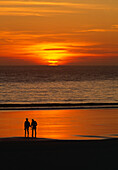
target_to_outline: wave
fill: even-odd
[[[13,104],[0,104],[0,110],[27,110],[34,109],[32,110],[36,109],[34,110],[43,109],[88,109],[103,108],[118,108],[118,103],[40,103],[24,104],[15,104],[11,103]]]

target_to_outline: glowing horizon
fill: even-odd
[[[49,65],[53,66],[60,65],[118,65],[118,37],[117,39],[118,31],[118,23],[117,19],[118,11],[118,4],[115,0],[111,1],[104,0],[101,2],[98,0],[96,2],[83,0],[68,0],[62,1],[40,0],[42,1],[36,0],[27,1],[17,0],[0,0],[0,65]]]

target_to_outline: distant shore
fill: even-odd
[[[117,169],[117,163],[118,143],[118,139],[112,138],[114,139],[98,140],[90,140],[86,141],[72,140],[59,140],[43,139],[37,138],[39,139],[13,138],[2,138],[0,141],[0,148],[2,157],[1,161],[4,166],[4,169],[32,169],[37,168],[42,170],[45,169],[66,169],[71,168],[75,169],[77,168],[81,170],[87,169],[98,170],[106,170]]]
[[[49,109],[92,109],[107,108],[118,108],[118,103],[37,103],[35,104],[0,104],[0,110],[42,110],[46,109],[44,110]]]

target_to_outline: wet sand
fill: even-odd
[[[117,159],[118,149],[118,139],[113,138],[115,139],[97,140],[56,140],[40,138],[36,139],[31,139],[21,138],[17,137],[19,138],[1,138],[0,140],[1,162],[1,167],[6,170],[9,169],[17,170],[26,169],[38,169],[42,170],[49,169],[77,169],[82,170],[86,169],[86,170],[90,169],[99,170],[114,170],[118,169]]]

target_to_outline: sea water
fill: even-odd
[[[104,103],[118,103],[118,66],[52,66],[0,66],[0,104],[16,104],[49,103]]]
[[[118,103],[118,66],[57,66],[53,67],[49,66],[0,66],[0,104],[42,104],[49,103],[70,104],[93,103]],[[37,129],[37,137],[42,138],[65,139],[101,139],[113,137],[118,137],[118,109],[99,109],[80,109],[64,110],[60,109],[52,110],[30,110],[18,111],[14,110],[8,111],[0,111],[0,137],[5,137],[24,136],[24,122],[27,117],[31,123],[32,118],[36,120],[38,124]],[[30,130],[30,137],[31,135],[31,128]]]

